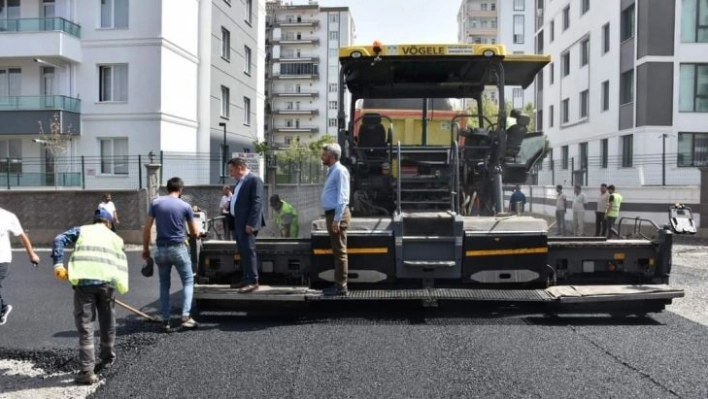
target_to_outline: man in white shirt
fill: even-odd
[[[20,223],[15,214],[4,209],[0,208],[0,325],[6,324],[8,316],[12,310],[12,306],[6,303],[2,296],[2,286],[3,280],[7,277],[12,259],[12,249],[10,241],[10,233],[16,237],[19,237],[32,263],[37,264],[41,261],[37,254],[36,254],[28,237],[24,232]]]
[[[113,217],[113,222],[111,225],[111,230],[115,233],[115,225],[120,223],[118,217],[117,210],[112,198],[111,194],[105,194],[102,202],[98,204],[98,209],[106,209]]]
[[[573,214],[573,231],[576,236],[583,236],[584,231],[585,205],[587,202],[586,196],[582,191],[581,186],[577,185],[574,187],[575,199],[573,202],[572,208]]]

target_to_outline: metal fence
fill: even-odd
[[[145,165],[152,163],[162,164],[160,171],[160,181],[163,186],[170,177],[179,176],[189,185],[229,183],[231,180],[219,154],[203,154],[168,152],[161,152],[156,154],[145,154],[107,157],[87,156],[59,156],[54,159],[40,158],[0,159],[0,189],[60,188],[83,189],[141,189],[146,187],[146,174]],[[327,174],[319,159],[309,158],[301,161],[284,161],[274,164],[276,174],[261,173],[266,183],[270,183],[268,179],[274,178],[276,184],[318,184],[323,182]],[[267,163],[264,159],[260,167],[266,167]],[[226,171],[227,176],[222,176],[222,170]]]
[[[538,185],[554,185],[559,184],[567,186],[575,185],[588,186],[598,186],[603,183],[619,185],[626,187],[673,185],[700,185],[700,175],[699,166],[708,166],[680,161],[675,155],[649,154],[636,155],[632,157],[613,156],[601,157],[561,157],[556,152],[554,160],[548,157],[535,167],[530,176],[529,184]]]

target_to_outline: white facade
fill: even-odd
[[[505,45],[508,54],[534,54],[534,28],[535,0],[507,0],[503,1],[487,0],[462,0],[457,18],[458,26],[458,39],[459,43],[501,44]],[[511,103],[513,108],[521,108],[529,102],[534,103],[534,88],[531,86],[525,90],[508,86],[505,91],[505,100]],[[496,88],[488,87],[485,93],[491,100],[498,103],[499,99]]]
[[[708,99],[700,100],[702,94],[696,95],[682,67],[687,64],[708,64],[708,31],[703,43],[687,43],[682,37],[682,30],[691,29],[686,26],[687,20],[696,18],[696,10],[683,12],[681,5],[700,2],[696,0],[676,0],[672,56],[640,56],[635,43],[629,58],[634,62],[632,79],[626,79],[631,89],[622,91],[621,63],[623,46],[637,42],[637,34],[652,36],[651,30],[658,27],[641,21],[638,9],[653,6],[642,0],[636,0],[634,6],[627,4],[625,20],[619,2],[601,6],[597,1],[545,1],[542,12],[543,23],[535,34],[542,42],[542,53],[552,55],[553,62],[543,70],[543,77],[537,84],[540,91],[538,118],[551,143],[554,172],[550,171],[550,157],[546,158],[538,175],[538,184],[584,185],[594,187],[604,183],[624,187],[663,185],[700,185],[700,176],[696,166],[707,166],[708,160]],[[657,126],[637,122],[638,115],[650,108],[639,110],[637,105],[643,94],[662,84],[667,84],[673,89],[647,99],[671,110],[671,123]],[[640,79],[637,72],[645,63],[666,63],[674,71],[667,76],[668,83]],[[708,66],[699,73],[697,91],[704,90],[708,96]],[[695,100],[698,108],[689,112],[682,110],[681,97]],[[627,127],[621,113],[632,115],[633,119]],[[687,133],[699,133],[689,144]],[[708,23],[708,8],[704,18]],[[566,116],[564,101],[568,103]],[[583,9],[586,2],[590,9]],[[569,26],[564,29],[566,18]]]
[[[61,126],[62,134],[73,133],[69,148],[57,155],[56,172],[81,176],[85,188],[137,188],[140,166],[137,155],[145,165],[149,151],[157,157],[164,151],[163,180],[177,174],[188,184],[218,183],[221,167],[222,122],[226,123],[227,145],[231,151],[251,150],[253,141],[262,140],[263,81],[259,71],[262,66],[265,0],[167,0],[157,1],[101,0],[21,0],[20,10],[0,12],[11,28],[0,33],[0,99],[13,102],[16,97],[28,97],[26,111],[43,113],[47,97],[62,96],[81,105],[73,110],[80,126]],[[52,170],[46,155],[47,146],[31,141],[43,137],[36,131],[26,131],[18,124],[18,131],[6,130],[0,133],[0,159],[6,157],[2,149],[20,146],[22,152],[10,156],[22,158],[22,174],[48,175]],[[2,74],[11,68],[21,70],[19,82],[11,92],[2,81]],[[7,124],[19,121],[24,116],[9,108],[0,106],[0,119]],[[222,87],[227,87],[231,93],[226,115],[222,111]],[[230,32],[230,48],[226,55],[222,51],[223,29]],[[246,73],[244,47],[251,48],[250,73]],[[244,98],[251,98],[250,121],[244,116]],[[50,112],[67,111],[66,107],[52,105]],[[169,161],[176,153],[180,154],[181,160]]]
[[[267,34],[266,111],[266,136],[274,147],[284,147],[296,140],[307,142],[323,135],[337,136],[337,119],[339,96],[339,48],[351,45],[354,35],[354,25],[348,7],[320,7],[313,0],[306,5],[286,5],[279,1],[268,1],[267,6]],[[348,118],[349,110],[349,96],[345,95],[345,110]]]

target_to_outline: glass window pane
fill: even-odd
[[[704,133],[699,134],[694,134],[694,166],[708,166],[708,134]]]
[[[128,174],[128,138],[122,138],[120,139],[114,139],[113,142],[114,160],[113,158],[114,168],[114,174]]]
[[[114,89],[115,97],[114,101],[128,101],[128,65],[114,65],[113,68]]]
[[[679,133],[678,138],[678,147],[677,160],[678,166],[693,166],[693,135],[689,133]]]
[[[129,0],[112,0],[115,2],[114,7],[114,20],[115,18],[114,25],[115,28],[127,28],[129,25]]]
[[[112,73],[111,67],[106,66],[102,66],[100,69],[100,101],[112,101]]]
[[[8,150],[8,154],[11,159],[21,159],[22,157],[22,140],[18,139],[10,139],[9,142]]]
[[[112,141],[109,139],[105,139],[100,141],[101,163],[101,174],[110,174],[113,172],[112,167]]]
[[[112,0],[101,0],[101,28],[108,28],[112,27]]]
[[[679,111],[691,112],[694,111],[694,106],[695,68],[694,64],[682,64],[680,67]]]
[[[682,3],[681,30],[681,42],[696,42],[696,20],[697,4],[697,0],[683,0]]]

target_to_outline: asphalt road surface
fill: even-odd
[[[403,310],[397,309],[372,309],[365,311],[322,309],[313,312],[255,316],[205,314],[200,317],[201,327],[194,331],[162,333],[156,324],[148,323],[117,307],[119,328],[117,342],[118,362],[90,397],[101,398],[225,397],[254,398],[348,397],[353,398],[430,398],[434,397],[507,398],[708,398],[708,329],[705,325],[705,314],[676,315],[706,302],[708,286],[708,267],[684,266],[675,258],[675,281],[691,290],[668,311],[645,319],[612,319],[605,316],[547,318],[543,316],[462,312],[458,309]],[[68,373],[75,372],[77,336],[72,317],[72,292],[68,284],[54,280],[47,252],[41,253],[43,261],[38,270],[23,262],[23,253],[14,253],[17,258],[2,294],[15,307],[7,324],[0,327],[0,359],[30,363],[42,372],[34,376],[18,376],[0,364],[0,398],[85,397],[90,391],[72,390]],[[120,299],[150,314],[158,314],[158,277],[146,278],[139,274],[139,252],[131,252],[131,291]],[[708,250],[698,245],[678,248],[708,265]],[[174,314],[180,303],[180,282],[173,272]],[[53,380],[46,375],[64,375]]]

